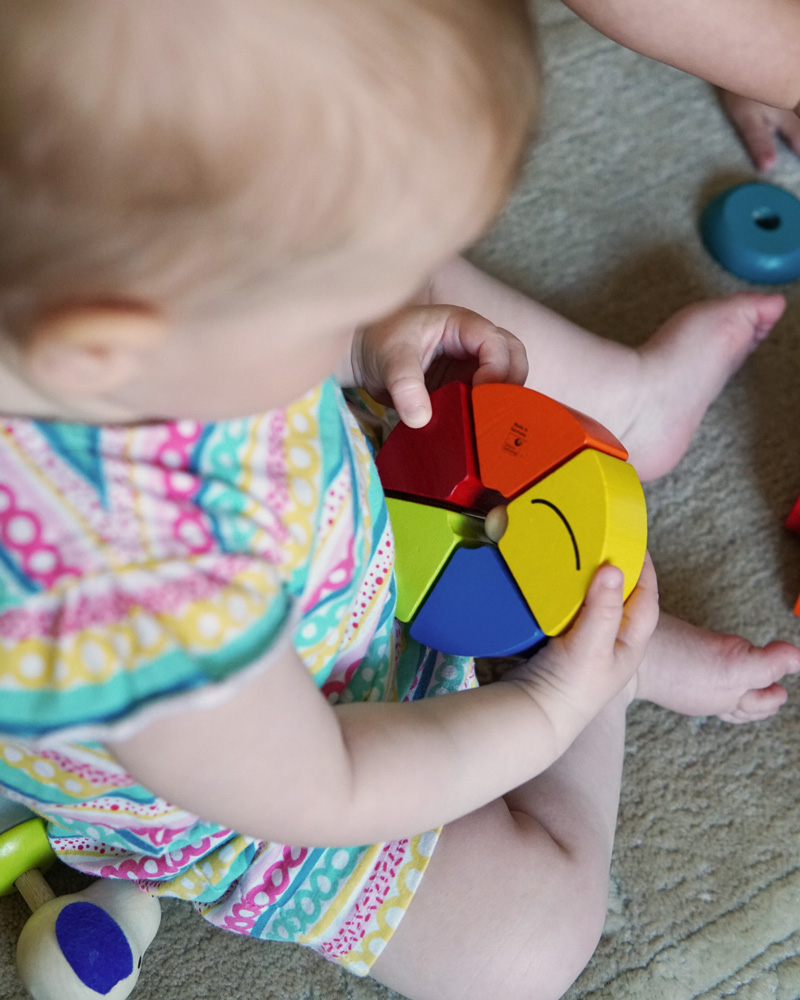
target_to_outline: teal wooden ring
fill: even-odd
[[[753,182],[731,188],[716,196],[706,207],[701,220],[701,235],[706,248],[722,267],[739,277],[759,284],[778,284],[792,281],[800,275],[800,200],[789,192],[772,184]]]

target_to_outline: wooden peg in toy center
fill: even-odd
[[[144,892],[133,881],[100,879],[80,892],[57,897],[43,875],[56,859],[48,841],[44,822],[25,808],[0,797],[0,896],[19,890],[32,912],[21,933],[17,948],[17,966],[24,986],[34,1000],[122,1000],[129,996],[139,978],[142,956],[156,934],[160,921],[160,907],[157,898]]]

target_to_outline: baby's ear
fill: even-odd
[[[47,394],[65,397],[100,397],[122,387],[145,370],[167,334],[167,321],[154,310],[134,303],[66,304],[49,309],[35,320],[25,335],[22,346],[22,363],[29,380]]]

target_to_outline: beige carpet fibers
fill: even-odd
[[[684,1000],[735,997],[739,1000],[796,1000],[800,990],[800,685],[795,683],[789,705],[773,721],[746,727],[684,718],[644,703],[631,709],[619,828],[613,864],[607,929],[595,957],[568,996],[570,1000]],[[714,191],[755,176],[707,85],[628,52],[596,34],[553,0],[541,0],[548,83],[546,116],[540,142],[500,223],[473,254],[484,266],[570,317],[609,337],[637,343],[671,313],[689,301],[743,287],[708,259],[697,237],[697,212]],[[714,404],[684,460],[672,474],[647,487],[652,552],[659,572],[663,607],[694,621],[763,641],[779,636],[800,641],[800,622],[790,611],[800,588],[800,540],[783,531],[782,522],[800,489],[800,282],[787,287],[789,314]],[[166,902],[161,932],[146,958],[136,1000],[379,1000],[396,995],[351,977],[298,948],[241,940],[208,927],[186,905]],[[13,947],[25,914],[19,898],[0,901],[0,998],[23,1000],[13,963]],[[772,179],[800,195],[800,164],[784,151]],[[486,949],[504,928],[486,926]],[[61,874],[62,885],[75,885],[74,874]]]

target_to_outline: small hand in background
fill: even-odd
[[[743,144],[757,169],[763,171],[770,169],[775,164],[777,157],[776,138],[780,139],[796,154],[800,157],[800,119],[794,110],[778,109],[723,90],[719,90],[719,99],[725,113],[738,133]]]

